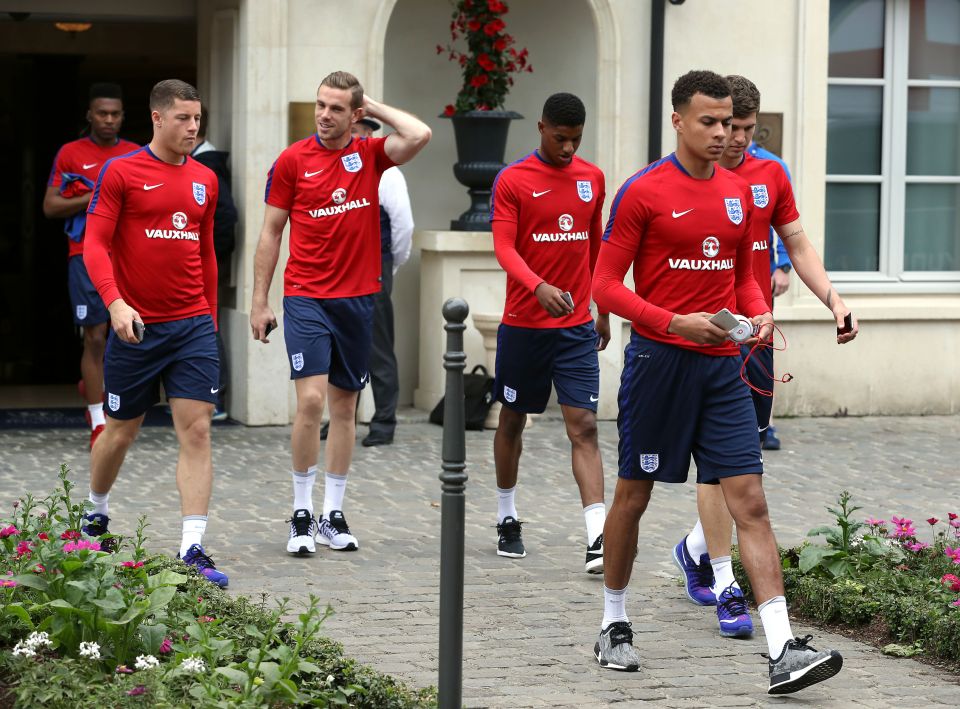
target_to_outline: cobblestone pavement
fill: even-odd
[[[957,705],[960,691],[956,677],[914,661],[885,657],[872,647],[795,623],[794,633],[814,632],[816,647],[833,646],[844,654],[845,668],[838,677],[788,698],[767,698],[763,633],[749,641],[720,639],[712,611],[686,602],[669,551],[695,521],[694,484],[658,487],[641,527],[641,542],[628,602],[636,643],[645,659],[640,673],[626,674],[600,669],[591,654],[602,612],[602,580],[583,573],[585,541],[577,490],[569,471],[568,446],[560,422],[541,418],[527,431],[517,499],[529,557],[510,561],[496,556],[492,432],[468,433],[464,662],[464,703],[470,707],[602,706],[616,702],[631,706],[642,700],[669,707],[794,705],[815,707]],[[302,599],[310,592],[331,603],[336,612],[325,628],[355,658],[416,685],[436,684],[440,499],[439,470],[440,428],[423,423],[400,425],[394,446],[357,450],[347,489],[346,514],[362,545],[357,553],[332,552],[321,547],[313,558],[291,558],[284,553],[291,496],[288,449],[289,428],[216,427],[214,434],[215,491],[206,547],[230,577],[233,592]],[[768,452],[765,485],[780,544],[797,544],[811,527],[831,521],[825,510],[843,488],[851,490],[863,516],[903,515],[918,520],[960,510],[957,487],[960,452],[960,417],[793,419],[779,422],[784,451]],[[179,514],[173,478],[176,450],[172,428],[148,428],[134,446],[114,490],[111,509],[117,531],[132,531],[139,514],[149,514],[152,548],[173,550],[179,539]],[[86,433],[77,429],[42,431],[0,431],[0,503],[4,507],[23,492],[45,493],[52,487],[61,461],[76,470],[80,490],[86,490]],[[616,427],[605,421],[600,427],[609,497],[615,479]],[[322,483],[314,496],[320,506]]]

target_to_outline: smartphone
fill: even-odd
[[[143,342],[145,331],[145,326],[142,322],[134,320],[132,324],[134,334],[139,344]]]
[[[561,293],[561,297],[567,304],[571,309],[575,308],[571,293],[568,291]]]
[[[712,316],[709,320],[712,323],[727,332],[729,332],[740,325],[740,320],[727,309],[725,308]]]
[[[842,328],[837,328],[837,333],[838,335],[851,333],[853,328],[852,317],[852,311],[844,317],[844,323]]]
[[[265,325],[264,332],[264,338],[266,338],[275,327],[273,323],[269,322]]]

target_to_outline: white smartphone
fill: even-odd
[[[728,309],[724,308],[712,316],[709,320],[712,323],[727,332],[729,332],[740,325],[740,319],[733,315]]]

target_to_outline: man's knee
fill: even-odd
[[[194,418],[182,427],[179,438],[182,446],[194,449],[210,448],[210,429],[211,425],[209,416],[205,414]]]
[[[105,350],[107,337],[107,323],[84,327],[83,334],[84,345],[85,349],[96,350]]]
[[[325,393],[322,388],[316,387],[309,387],[297,392],[297,413],[309,421],[319,421],[323,413],[326,398]]]
[[[506,406],[502,406],[498,421],[498,432],[513,439],[521,437],[525,427],[527,414],[515,411]]]
[[[566,423],[566,428],[568,437],[574,447],[581,447],[596,448],[598,444],[598,432],[596,416],[592,411],[581,409],[574,409],[577,413],[567,418]]]
[[[727,507],[739,527],[753,523],[764,522],[768,519],[768,508],[764,493],[758,476],[742,476],[741,480],[735,480],[734,484],[721,482]]]
[[[638,519],[644,513],[652,494],[653,483],[646,481],[637,481],[620,478],[617,485],[613,504],[620,508],[629,515]]]

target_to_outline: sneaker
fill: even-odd
[[[322,425],[320,433],[320,441],[326,441],[328,437],[329,429],[329,420]]]
[[[317,532],[317,524],[311,512],[306,509],[299,509],[294,511],[292,518],[288,520],[290,524],[289,539],[287,543],[287,549],[289,553],[302,555],[316,552],[314,538]]]
[[[92,429],[90,436],[90,443],[89,445],[91,451],[97,439],[105,429],[105,424],[101,424]]]
[[[719,623],[720,635],[724,637],[744,638],[753,635],[753,624],[746,605],[742,590],[738,587],[730,585],[721,592],[717,599],[717,614]]]
[[[709,556],[705,553],[701,555],[699,564],[694,561],[686,549],[686,535],[673,549],[672,557],[676,565],[684,575],[686,590],[689,599],[696,604],[706,606],[716,605],[717,601],[711,589],[714,582],[714,576]]]
[[[837,674],[842,667],[843,661],[842,656],[835,650],[818,651],[806,644],[813,636],[808,635],[803,638],[795,638],[786,642],[778,659],[769,658],[769,674],[770,682],[767,694],[785,694],[798,691],[816,683],[824,681]]]
[[[767,450],[781,450],[781,441],[776,435],[776,427],[770,426],[767,430],[762,445],[762,449]]]
[[[512,558],[522,558],[526,556],[526,552],[523,544],[521,530],[522,523],[511,516],[507,516],[496,527],[499,537],[497,555]]]
[[[594,653],[601,667],[618,670],[632,672],[639,671],[640,655],[632,645],[633,633],[629,622],[619,621],[610,624],[605,630],[601,631],[598,642],[595,644]]]
[[[113,551],[115,544],[115,538],[110,533],[108,529],[109,519],[108,515],[97,513],[89,513],[84,515],[81,529],[82,533],[90,537],[98,538],[102,550],[110,552]]]
[[[217,570],[213,561],[204,551],[202,547],[197,544],[192,544],[182,558],[184,564],[193,568],[209,581],[219,587],[224,588],[228,586],[228,576]]]
[[[358,549],[358,540],[351,534],[343,513],[339,509],[330,512],[329,518],[322,518],[319,523],[316,535],[316,542],[328,546],[333,550],[354,551]]]
[[[229,416],[227,411],[223,408],[219,406],[216,406],[213,412],[211,421],[215,422],[219,422],[226,421]]]
[[[603,534],[600,534],[596,539],[592,545],[587,548],[585,566],[585,571],[590,574],[603,574]]]

